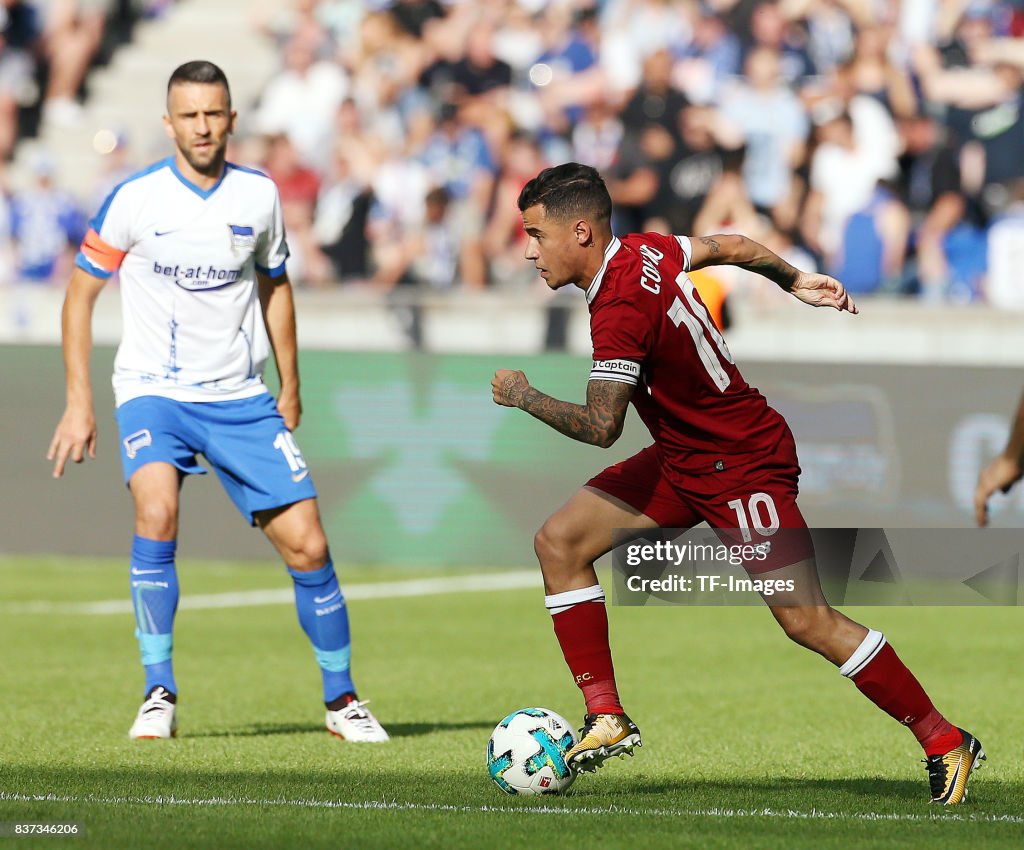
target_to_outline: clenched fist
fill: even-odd
[[[522,400],[524,393],[530,386],[528,380],[522,371],[517,370],[497,369],[491,383],[494,402],[500,405],[512,407],[518,407]]]

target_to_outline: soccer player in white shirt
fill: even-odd
[[[171,658],[173,621],[179,596],[175,562],[180,487],[185,475],[204,472],[195,457],[203,453],[242,514],[263,531],[284,560],[293,579],[299,622],[311,641],[322,674],[328,730],[350,741],[385,742],[389,736],[357,697],[351,676],[348,611],[334,571],[308,468],[292,435],[301,417],[293,298],[284,265],[288,254],[277,187],[266,175],[225,162],[226,145],[236,120],[224,71],[208,61],[193,61],[176,68],[168,81],[165,131],[175,145],[175,153],[116,186],[93,220],[80,250],[64,304],[62,320],[67,402],[48,451],[58,478],[68,462],[95,456],[96,426],[89,373],[93,306],[108,277],[120,271],[124,331],[115,362],[114,384],[124,475],[135,504],[135,530],[130,567],[138,640],[146,674],[145,697],[129,735],[133,738],[169,738],[175,734],[177,693]],[[276,403],[262,381],[262,369],[272,348],[282,386]]]

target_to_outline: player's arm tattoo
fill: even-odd
[[[720,253],[720,243],[712,237],[702,237],[699,241],[705,245],[711,253],[716,255]]]
[[[737,266],[764,276],[788,292],[797,280],[799,273],[797,269],[766,247],[742,235],[715,235],[697,239],[702,247],[699,251],[695,250],[691,263],[691,269],[698,269],[706,266],[727,264]]]
[[[587,390],[587,400],[585,406],[556,399],[543,393],[531,386],[520,389],[513,399],[518,407],[567,436],[577,440],[604,448],[610,447],[621,434],[628,404],[634,390],[634,385],[616,381],[589,380]]]
[[[749,261],[735,264],[741,267],[756,273],[772,281],[785,291],[790,291],[797,279],[799,274],[798,270],[783,259],[765,248],[763,255]]]

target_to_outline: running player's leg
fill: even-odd
[[[740,516],[740,533],[753,544],[768,542],[772,547],[768,560],[749,570],[756,579],[771,580],[776,588],[780,581],[792,581],[793,592],[776,592],[764,598],[772,613],[790,639],[830,660],[874,704],[911,730],[925,751],[933,801],[956,804],[966,798],[966,778],[985,756],[976,738],[951,724],[935,707],[923,688],[881,633],[863,626],[831,607],[822,592],[818,569],[806,523],[796,503],[796,479],[794,475],[773,474],[715,500],[709,520],[720,529],[730,522],[734,528]],[[751,514],[760,510],[761,517],[741,516],[744,511]]]
[[[788,605],[786,599],[773,596],[769,604],[773,614],[791,640],[820,654],[838,667],[841,674],[852,680],[860,692],[886,713],[911,730],[925,752],[932,802],[955,805],[967,798],[967,778],[986,756],[980,744],[971,734],[951,724],[935,707],[916,677],[904,663],[882,633],[862,626],[829,606],[822,595],[820,604],[808,605],[803,598]],[[812,559],[756,576],[760,578],[792,579],[796,588],[816,588],[820,594],[816,561]]]
[[[615,528],[651,529],[658,526],[655,521],[610,494],[584,486],[560,509],[547,520],[535,537],[535,549],[542,571],[545,587],[545,604],[552,617],[555,632],[574,680],[583,693],[588,713],[621,713],[622,709],[616,689],[610,650],[604,592],[597,579],[594,561],[613,548]]]
[[[552,616],[554,630],[574,680],[583,693],[587,709],[580,742],[566,755],[570,765],[583,770],[599,767],[607,757],[628,753],[640,743],[639,731],[623,710],[614,677],[604,592],[597,580],[593,562],[613,548],[615,529],[645,530],[660,526],[692,525],[692,517],[662,479],[656,453],[650,448],[596,476],[547,521],[535,537],[535,548],[542,570],[546,590],[545,603]]]

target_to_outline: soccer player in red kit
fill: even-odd
[[[709,265],[731,264],[757,272],[807,304],[856,313],[857,307],[839,282],[825,275],[802,273],[761,245],[737,234],[694,239],[649,233],[615,237],[610,229],[611,199],[596,169],[569,162],[543,171],[524,187],[517,201],[529,240],[525,254],[553,290],[572,284],[584,290],[590,309],[594,360],[584,405],[557,400],[532,387],[522,371],[498,370],[491,384],[495,403],[522,409],[569,437],[606,448],[619,437],[630,401],[654,437],[653,446],[595,476],[546,521],[534,539],[555,633],[587,708],[580,741],[566,756],[574,770],[592,770],[640,745],[640,731],[624,712],[615,683],[603,594],[593,562],[614,547],[614,529],[689,528],[704,520],[721,535],[731,528],[755,545],[766,542],[778,528],[793,530],[773,541],[767,560],[746,567],[759,578],[793,578],[800,597],[773,596],[765,601],[789,638],[829,659],[865,696],[912,731],[924,749],[933,803],[956,804],[966,799],[968,776],[985,756],[977,738],[945,720],[881,632],[868,629],[830,607],[821,592],[809,532],[796,503],[799,470],[794,440],[785,420],[740,376],[721,334],[704,307],[686,273]]]

